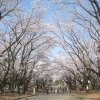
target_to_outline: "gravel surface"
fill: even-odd
[[[81,100],[81,99],[76,97],[69,94],[50,94],[46,95],[48,94],[42,95],[44,94],[39,94],[38,96],[28,97],[28,99],[25,100],[28,100]],[[19,99],[22,100],[24,100],[26,99],[24,97],[23,99]]]

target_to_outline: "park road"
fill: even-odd
[[[28,97],[28,99],[26,100],[81,100],[81,99],[66,93],[62,94],[58,93],[60,94],[47,94],[49,95],[45,94],[46,95],[40,94],[36,97],[37,96]],[[25,100],[25,98],[21,99],[19,100]]]

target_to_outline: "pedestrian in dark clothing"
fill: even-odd
[[[53,90],[51,86],[51,92]]]
[[[47,87],[46,92],[48,95],[49,93],[49,91]]]
[[[59,87],[57,90],[57,93],[59,93]]]

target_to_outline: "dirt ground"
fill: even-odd
[[[84,91],[83,91],[80,93],[79,94],[74,92],[74,93],[71,94],[75,96],[76,96],[84,100],[100,100],[100,91],[91,91],[88,93],[87,93]]]
[[[6,94],[2,94],[0,97],[0,100],[6,100],[7,98],[7,100],[11,99],[12,100],[22,96],[22,95],[14,93],[4,93]]]

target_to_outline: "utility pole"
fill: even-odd
[[[97,52],[97,61],[98,73],[99,78],[100,76],[100,37],[98,41]]]

